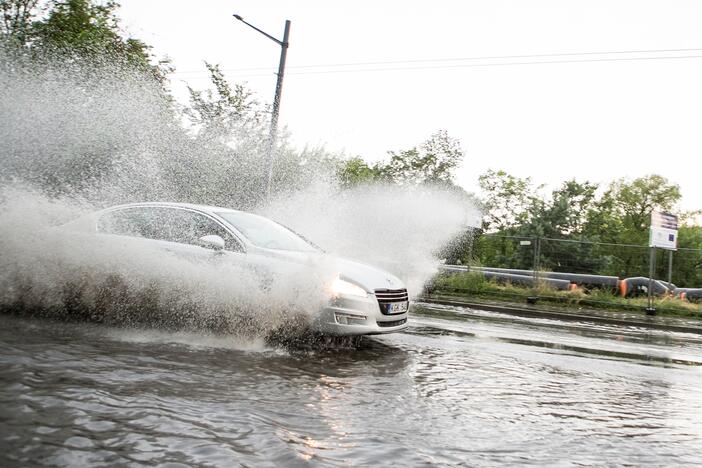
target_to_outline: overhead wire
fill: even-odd
[[[286,75],[348,73],[433,69],[469,68],[480,67],[530,65],[572,63],[635,61],[690,59],[702,58],[702,52],[702,48],[658,49],[594,52],[507,55],[497,56],[486,56],[401,60],[340,63],[334,64],[316,64],[289,66]],[[447,62],[474,62],[480,60],[499,60],[552,58],[561,57],[590,57],[600,55],[605,55],[680,53],[684,52],[700,52],[701,54],[687,55],[665,55],[630,57],[608,57],[555,60],[523,60],[504,62],[472,63],[444,63]],[[253,67],[251,68],[239,68],[221,69],[222,72],[231,73],[254,71],[270,71],[267,73],[252,73],[238,76],[268,76],[275,71],[272,67]],[[190,70],[177,72],[172,75],[198,74],[207,75],[205,71]],[[375,65],[401,65],[373,68],[362,68]],[[361,68],[339,68],[341,67],[363,67]],[[428,65],[411,65],[424,63]],[[319,68],[333,68],[324,70]]]
[[[505,62],[491,63],[465,64],[434,66],[426,66],[386,68],[337,70],[327,70],[300,72],[291,72],[288,74],[316,74],[329,73],[352,72],[366,72],[404,70],[441,69],[501,66],[528,65],[571,63],[600,62],[623,61],[654,60],[685,59],[702,58],[702,55],[691,55],[687,56],[669,56],[647,57],[615,58],[564,60],[538,61]]]

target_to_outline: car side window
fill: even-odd
[[[196,212],[186,210],[174,209],[166,209],[161,214],[164,218],[162,224],[170,226],[168,234],[170,238],[165,240],[170,240],[175,242],[199,245],[199,239],[208,235],[219,235],[225,242],[225,249],[236,251],[241,250],[238,242],[233,238],[231,234],[216,222],[208,217]]]
[[[107,212],[98,219],[97,226],[97,232],[135,237],[150,237],[148,228],[149,220],[148,214],[142,208],[131,208]]]
[[[109,212],[102,216],[98,222],[98,232],[123,235],[195,245],[200,245],[199,238],[209,235],[219,235],[225,242],[225,249],[232,251],[243,251],[240,243],[227,231],[213,220],[201,214],[192,211],[175,208],[155,207],[135,207]]]

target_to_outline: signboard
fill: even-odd
[[[678,221],[677,216],[667,213],[653,211],[651,217],[651,223],[649,243],[649,247],[657,247],[672,250],[677,250],[677,237]]]

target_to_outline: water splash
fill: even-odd
[[[12,193],[3,193],[4,204],[0,205],[0,251],[2,255],[2,268],[0,272],[0,304],[5,312],[38,315],[62,319],[85,320],[115,325],[148,325],[171,329],[206,330],[260,337],[279,329],[302,330],[310,324],[326,299],[324,290],[325,278],[333,278],[333,273],[323,265],[278,265],[274,275],[261,272],[244,263],[202,261],[169,254],[135,239],[76,232],[50,226],[46,221],[78,213],[74,206],[30,192],[16,190]]]
[[[117,325],[145,324],[176,329],[205,329],[256,337],[286,328],[295,334],[310,324],[326,299],[322,286],[332,275],[331,266],[322,264],[281,271],[272,284],[249,268],[230,264],[200,264],[153,251],[136,242],[66,232],[55,227],[96,209],[123,202],[165,200],[208,204],[258,211],[284,223],[330,252],[385,267],[405,279],[415,294],[435,270],[437,249],[466,228],[466,217],[473,209],[469,201],[449,191],[429,188],[411,190],[381,185],[342,189],[334,179],[339,162],[318,150],[300,154],[282,144],[276,162],[275,197],[269,205],[262,196],[266,128],[256,122],[242,121],[227,138],[212,138],[183,129],[176,107],[156,84],[106,62],[86,68],[74,63],[48,62],[32,67],[15,65],[0,50],[0,142],[0,218],[0,308],[18,313],[77,318]]]
[[[289,226],[332,253],[382,267],[394,273],[406,282],[411,293],[417,295],[424,285],[438,270],[437,254],[439,249],[474,226],[477,213],[475,206],[465,195],[439,187],[418,187],[410,188],[379,184],[359,186],[351,189],[341,190],[327,184],[319,184],[300,191],[290,197],[276,201],[264,209],[265,214]]]

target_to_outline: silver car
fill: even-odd
[[[180,251],[190,256],[194,255],[206,258],[213,255],[224,256],[232,262],[261,263],[276,266],[291,262],[304,263],[312,259],[327,258],[333,260],[339,271],[333,277],[327,278],[329,301],[318,315],[313,326],[316,330],[333,335],[362,335],[391,333],[404,329],[407,325],[409,302],[408,292],[402,281],[390,273],[362,263],[330,256],[313,244],[291,230],[265,217],[241,211],[217,207],[178,203],[138,203],[112,207],[72,223],[71,228],[88,232],[144,238],[171,251]]]

